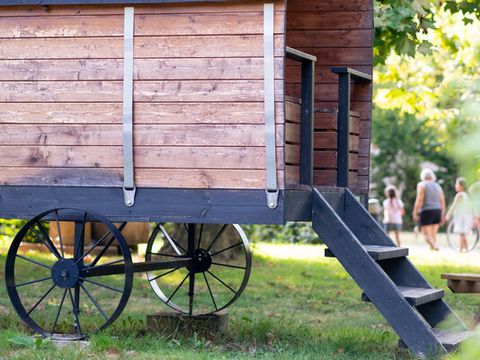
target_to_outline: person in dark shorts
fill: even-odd
[[[439,250],[436,240],[436,236],[440,225],[444,224],[445,208],[445,200],[443,190],[437,182],[433,170],[426,168],[421,171],[420,177],[421,181],[417,184],[417,194],[413,211],[413,218],[415,222],[419,222],[426,241],[432,250]]]

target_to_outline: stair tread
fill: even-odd
[[[459,346],[463,341],[467,340],[477,333],[473,331],[452,331],[436,329],[434,327],[433,331],[440,341],[448,351],[452,350]]]
[[[398,289],[405,299],[413,306],[417,306],[431,302],[435,300],[441,299],[444,295],[444,289],[425,288],[409,287],[398,286]],[[370,301],[366,294],[362,293],[362,301]]]
[[[365,245],[364,248],[368,252],[372,259],[377,260],[383,260],[402,257],[408,256],[408,248],[397,247],[393,246],[369,245]],[[325,249],[325,257],[335,257],[333,253],[332,253],[330,249]]]

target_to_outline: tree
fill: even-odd
[[[384,63],[389,54],[393,51],[398,54],[404,54],[412,57],[417,53],[428,54],[431,50],[431,43],[426,39],[422,38],[422,35],[435,28],[435,11],[441,7],[453,14],[457,13],[466,14],[470,14],[479,18],[480,16],[480,1],[474,0],[375,0],[375,46],[374,51],[376,63]],[[467,24],[472,20],[467,16],[462,20]]]
[[[386,181],[406,184],[405,203],[411,207],[421,163],[427,161],[438,166],[440,178],[444,183],[448,198],[453,197],[453,184],[455,177],[463,173],[459,168],[459,163],[452,153],[456,143],[461,140],[475,128],[479,120],[478,111],[471,111],[471,104],[480,103],[480,88],[478,82],[480,51],[480,38],[469,35],[480,33],[480,22],[473,14],[452,13],[445,4],[439,8],[431,10],[433,25],[422,34],[417,34],[418,40],[430,43],[431,52],[426,54],[418,52],[411,56],[404,54],[400,55],[392,51],[385,58],[384,63],[376,67],[375,78],[373,143],[378,149],[372,158],[372,179],[380,195]]]

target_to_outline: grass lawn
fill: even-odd
[[[230,322],[228,330],[222,334],[184,338],[180,336],[165,336],[145,332],[145,315],[166,309],[154,295],[143,274],[136,274],[132,295],[127,306],[117,321],[106,331],[91,337],[88,347],[80,348],[76,343],[58,350],[50,341],[35,342],[18,318],[10,304],[3,283],[0,289],[0,359],[86,359],[241,359],[245,358],[290,359],[408,359],[415,358],[406,351],[397,350],[397,337],[371,304],[360,302],[361,291],[336,260],[323,257],[323,246],[301,245],[279,245],[259,243],[253,245],[254,261],[249,285],[238,301],[229,308]],[[480,249],[466,255],[461,255],[445,249],[437,253],[430,252],[410,234],[403,234],[406,246],[411,246],[411,259],[434,286],[446,289],[446,281],[439,279],[442,272],[480,272]],[[468,322],[480,304],[480,298],[473,295],[453,295],[447,289],[446,300],[459,315]],[[463,354],[449,356],[449,358],[475,359],[474,350],[467,348]],[[4,255],[0,259],[0,274],[3,279]]]

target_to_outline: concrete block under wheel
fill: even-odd
[[[147,316],[147,330],[167,335],[182,336],[191,336],[195,333],[199,335],[215,334],[223,331],[227,328],[228,322],[228,311],[221,311],[214,314],[191,316],[184,314],[169,312],[161,312]]]

